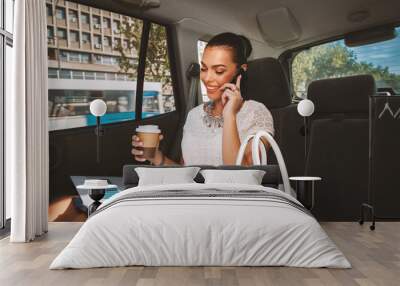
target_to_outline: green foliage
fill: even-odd
[[[152,24],[150,29],[149,42],[147,51],[146,64],[146,68],[145,72],[146,80],[158,82],[162,82],[163,86],[171,84],[170,65],[168,57],[167,36],[165,27],[156,24]]]
[[[315,80],[327,78],[338,77],[361,74],[370,74],[374,76],[378,86],[389,86],[398,91],[400,90],[400,76],[389,72],[388,67],[375,66],[371,63],[362,62],[358,62],[355,53],[343,45],[339,42],[317,46],[301,52],[296,56],[292,64],[292,73],[293,85],[296,96],[301,97],[305,93],[310,82]]]
[[[119,41],[114,49],[120,53],[118,60],[121,73],[129,75],[132,78],[136,78],[137,74],[137,66],[136,61],[133,60],[132,54],[137,56],[139,54],[141,37],[142,33],[143,26],[143,22],[140,20],[134,20],[130,22],[126,19],[120,24],[119,29],[120,35],[124,36],[128,44],[124,47],[123,42]]]
[[[156,24],[151,24],[149,39],[146,58],[145,77],[145,81],[161,82],[163,87],[171,84],[170,69],[170,65],[168,57],[166,28]],[[120,28],[120,32],[128,41],[128,46],[125,48],[121,42],[117,45],[116,49],[120,54],[119,62],[120,72],[128,75],[132,78],[136,78],[137,62],[132,60],[132,54],[136,55],[136,59],[139,55],[140,45],[142,30],[142,21],[138,20],[135,20],[131,23],[124,21]]]

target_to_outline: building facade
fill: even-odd
[[[133,49],[128,49],[129,45],[129,41],[120,30],[121,23],[127,23],[131,24],[135,21],[142,22],[140,20],[96,8],[61,0],[47,0],[46,6],[47,10],[48,51],[49,63],[49,78],[101,79],[120,80],[126,80],[127,75],[121,75],[118,59],[122,54],[117,50],[118,44],[125,48],[125,55],[130,58],[133,64],[137,63],[138,59],[137,51]],[[58,70],[65,70],[63,73],[59,74]]]
[[[104,10],[62,0],[46,0],[48,47],[49,109],[50,130],[56,130],[87,126],[94,124],[94,119],[90,118],[89,109],[90,102],[97,97],[106,101],[108,114],[106,118],[110,122],[126,120],[131,120],[135,118],[136,85],[136,73],[138,62],[140,41],[143,24],[142,20]],[[142,111],[144,117],[148,117],[174,110],[175,106],[172,91],[172,84],[163,84],[162,80],[155,81],[145,75],[143,106]],[[128,69],[123,69],[123,63],[129,65]],[[164,39],[157,39],[159,44]],[[171,78],[168,70],[167,77]],[[163,60],[168,59],[168,54]],[[166,27],[156,26],[164,29]]]

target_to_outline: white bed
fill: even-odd
[[[298,207],[298,202],[290,196],[278,190],[261,186],[230,184],[200,184],[194,183],[162,186],[147,186],[131,188],[111,198],[102,205],[96,214],[89,218],[69,244],[51,264],[50,269],[106,267],[135,265],[156,266],[192,266],[196,265],[233,266],[283,266],[349,268],[350,264],[313,217]],[[208,193],[240,191],[241,196],[202,196],[178,195],[171,197],[143,197],[148,193],[157,191],[161,192],[179,190],[183,193],[188,192]],[[260,198],[252,196],[250,190],[263,192]],[[270,198],[263,198],[264,194]]]

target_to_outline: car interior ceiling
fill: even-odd
[[[314,211],[318,218],[328,220],[355,220],[359,214],[358,205],[367,199],[365,191],[366,185],[365,177],[368,171],[368,97],[377,91],[372,78],[355,77],[351,83],[336,79],[319,82],[319,86],[310,86],[308,95],[321,105],[328,109],[316,114],[311,121],[311,134],[309,143],[310,157],[306,160],[303,152],[304,148],[303,119],[297,112],[297,104],[292,101],[293,95],[288,67],[293,54],[301,48],[331,39],[340,38],[347,34],[379,27],[395,27],[399,22],[400,1],[392,0],[371,2],[368,19],[361,21],[352,20],[352,13],[364,10],[363,1],[332,1],[309,0],[309,5],[305,5],[300,1],[292,0],[286,1],[285,5],[296,17],[296,22],[292,28],[286,21],[291,21],[290,15],[274,24],[268,20],[256,22],[258,12],[279,8],[281,1],[275,0],[256,0],[249,3],[238,0],[230,1],[197,0],[162,1],[160,8],[143,10],[131,8],[127,1],[93,0],[75,0],[75,2],[129,15],[167,25],[169,29],[173,48],[171,57],[174,74],[175,99],[179,107],[184,107],[190,82],[186,79],[186,71],[189,65],[197,59],[197,40],[207,41],[212,35],[222,32],[230,31],[245,35],[250,39],[253,46],[253,53],[249,66],[249,76],[252,88],[248,91],[250,98],[264,103],[272,112],[276,129],[276,137],[286,161],[289,174],[299,174],[321,172],[329,178],[321,183],[323,187],[329,189],[320,198],[318,207]],[[123,165],[136,163],[130,155],[130,140],[136,126],[140,124],[158,124],[166,135],[160,146],[172,158],[178,160],[180,153],[177,130],[181,127],[184,108],[178,108],[176,111],[136,122],[122,122],[104,126],[106,135],[103,140],[103,150],[119,150],[112,153],[104,152],[103,162],[99,164],[90,164],[95,161],[94,154],[81,149],[77,150],[74,145],[91,146],[95,144],[92,127],[88,127],[65,131],[51,131],[50,136],[50,156],[51,160],[50,187],[53,191],[49,196],[58,197],[57,190],[73,189],[71,183],[67,178],[72,174],[121,176]],[[346,168],[340,170],[335,167],[332,175],[332,169],[322,160],[324,156],[335,160],[335,164],[346,164]],[[283,25],[293,33],[293,37],[278,39],[279,29]],[[359,146],[355,155],[347,144],[340,144],[340,136],[345,136],[355,146]],[[341,100],[324,97],[324,102],[319,103],[319,94],[331,93],[340,94]],[[351,189],[357,198],[348,200],[345,193],[334,193],[336,189]],[[354,158],[360,158],[359,162],[343,163],[342,158],[348,158],[352,153]],[[349,178],[345,173],[359,166],[364,166]],[[338,102],[355,109],[349,112],[336,105]],[[332,207],[332,201],[341,206],[340,211]],[[333,152],[336,145],[341,148],[339,152]],[[342,134],[334,138],[329,134],[338,133]],[[270,154],[271,162],[275,162],[274,155]],[[364,108],[358,112],[361,101]],[[367,32],[362,40],[368,40]],[[357,39],[353,39],[353,44],[357,46]],[[262,27],[259,23],[263,23],[269,27]],[[286,11],[277,11],[278,15]],[[313,7],[312,14],[308,7]],[[348,99],[351,95],[354,101]]]

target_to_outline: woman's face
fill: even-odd
[[[220,90],[223,84],[231,82],[233,78],[237,72],[237,64],[233,60],[233,56],[231,48],[220,46],[213,47],[207,47],[204,52],[201,63],[201,67],[200,78],[204,84],[207,90],[207,95],[211,101],[220,100],[223,90]]]

